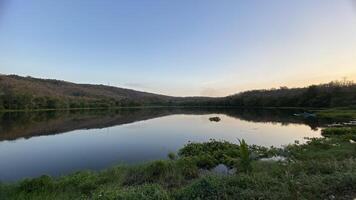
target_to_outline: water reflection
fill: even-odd
[[[279,123],[283,125],[296,124],[303,124],[308,125],[311,129],[315,130],[324,123],[314,119],[306,119],[293,116],[294,113],[301,111],[286,109],[246,109],[200,108],[168,108],[137,109],[134,108],[130,109],[106,110],[82,110],[60,111],[32,112],[18,112],[0,113],[0,140],[14,140],[20,138],[29,138],[35,136],[56,134],[81,129],[85,129],[102,128],[131,123],[169,115],[180,114],[200,115],[205,114],[223,114],[234,118],[252,122]]]
[[[320,137],[320,132],[315,129],[320,126],[320,122],[293,117],[294,110],[216,109],[204,109],[200,108],[188,109],[177,108],[161,109],[131,109],[109,110],[92,110],[49,112],[19,113],[3,113],[0,118],[0,181],[7,181],[16,180],[26,177],[34,177],[46,174],[56,176],[84,169],[99,170],[120,163],[127,164],[166,158],[169,151],[176,151],[189,141],[207,141],[211,138],[236,142],[238,138],[243,138],[250,144],[269,146],[278,146],[294,142],[295,139],[303,142],[303,137]],[[218,122],[210,122],[211,117],[217,117],[222,120]]]

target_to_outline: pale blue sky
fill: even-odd
[[[53,78],[82,83],[91,83],[104,84],[178,96],[203,95],[218,96],[225,95],[248,89],[277,87],[282,85],[293,86],[302,86],[314,83],[326,82],[346,76],[350,79],[356,79],[356,3],[352,0],[200,0],[65,0],[58,1],[43,0],[0,0],[0,51],[0,73],[26,75],[44,78]]]

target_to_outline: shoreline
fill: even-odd
[[[253,145],[248,146],[243,140],[238,144],[213,140],[203,143],[189,143],[180,149],[178,154],[170,153],[167,160],[159,160],[131,165],[120,165],[100,171],[91,171],[85,170],[55,178],[44,175],[38,178],[26,179],[8,184],[4,183],[0,184],[0,197],[7,199],[20,199],[25,196],[29,199],[75,199],[80,197],[87,199],[193,199],[198,197],[202,199],[214,199],[222,196],[229,200],[234,197],[245,198],[278,198],[282,199],[289,198],[324,199],[332,195],[338,199],[347,199],[355,197],[356,185],[356,128],[327,128],[322,130],[323,138],[312,138],[305,144],[295,143],[282,148],[269,148]],[[211,170],[222,163],[230,169],[235,169],[234,173],[228,174],[217,173]],[[276,157],[284,159],[272,160]]]
[[[30,112],[51,111],[61,111],[82,110],[106,110],[125,109],[136,109],[157,108],[223,108],[244,109],[295,109],[321,111],[319,110],[336,109],[334,108],[324,108],[304,107],[260,107],[256,106],[256,107],[251,106],[247,107],[233,106],[177,106],[155,106],[151,105],[153,106],[133,106],[113,107],[101,107],[93,108],[89,107],[83,108],[57,108],[51,109],[53,108],[33,109],[0,109],[0,113],[3,112]]]

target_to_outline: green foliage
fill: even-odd
[[[198,169],[195,164],[195,162],[193,162],[189,159],[180,159],[176,161],[162,160],[155,161],[141,165],[135,166],[131,166],[126,169],[124,177],[122,183],[125,185],[139,185],[149,183],[158,183],[163,186],[169,188],[180,186],[185,183],[191,179],[198,177]]]
[[[168,154],[168,158],[172,160],[176,160],[177,159],[177,155],[173,152],[171,152]]]
[[[170,169],[170,163],[163,161],[156,161],[146,167],[146,171],[149,177],[152,177],[153,179],[157,179],[163,176],[168,173],[169,173]]]
[[[199,169],[195,160],[189,157],[185,157],[183,158],[178,160],[177,162],[177,166],[184,178],[188,180],[189,180],[200,177],[199,176]]]
[[[207,176],[209,177],[204,177],[201,179],[184,188],[175,194],[175,199],[186,200],[197,199],[202,200],[225,199],[223,195],[224,195],[223,185],[222,182],[219,177],[213,177]]]
[[[356,119],[356,108],[351,106],[349,107],[339,108],[325,109],[317,111],[317,113],[316,113],[318,118],[326,119],[339,120],[349,120]]]
[[[269,148],[257,146],[256,145],[248,146],[244,140],[240,140],[240,145],[222,141],[211,140],[203,143],[189,143],[179,150],[179,155],[182,157],[189,157],[195,160],[199,168],[210,169],[218,165],[219,164],[223,164],[231,168],[238,166],[243,171],[248,171],[251,161],[266,157],[270,157],[278,154],[282,154],[282,150],[275,148]]]
[[[240,152],[239,149],[239,145],[230,143],[225,141],[210,140],[209,142],[201,143],[190,143],[186,145],[181,149],[179,151],[179,155],[183,157],[192,157],[197,161],[197,165],[202,168],[210,169],[221,163],[231,167],[233,167],[234,163],[233,159],[239,157]]]
[[[57,182],[57,186],[64,188],[68,190],[77,190],[82,193],[85,194],[89,194],[92,190],[96,189],[99,184],[100,184],[100,180],[98,176],[94,173],[89,171],[82,171],[74,174],[70,176],[66,176]]]
[[[346,127],[341,127],[339,128],[331,128],[323,129],[322,131],[322,135],[326,137],[340,136],[349,135],[356,135],[356,128]]]
[[[237,167],[238,170],[242,170],[244,172],[249,172],[251,169],[251,162],[249,148],[247,144],[244,139],[240,140],[239,139],[240,147],[240,161],[238,166]]]
[[[353,158],[356,154],[356,145],[350,142],[350,140],[356,140],[356,135],[355,128],[328,128],[322,130],[322,134],[326,138],[310,138],[306,144],[298,145],[290,145],[285,148],[285,151],[291,159],[296,159],[305,161],[308,160],[318,160],[334,159],[341,160]]]
[[[104,200],[168,200],[170,199],[168,194],[166,190],[163,189],[160,185],[154,184],[145,184],[145,185],[123,188],[114,187],[112,188],[104,188],[100,190],[94,192],[91,199]]]
[[[19,191],[27,193],[36,192],[50,191],[53,190],[54,186],[54,184],[51,178],[51,177],[45,175],[38,178],[32,179],[26,179],[20,182],[18,187]]]

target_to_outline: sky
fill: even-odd
[[[299,87],[343,79],[356,80],[356,0],[194,0],[63,0],[59,1],[43,0],[0,0],[0,73],[64,80],[79,83],[103,84],[175,96],[223,96],[251,89],[271,88],[280,86]]]

